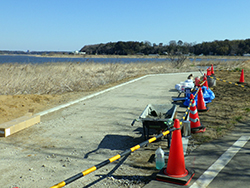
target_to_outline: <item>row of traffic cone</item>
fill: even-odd
[[[174,128],[177,129],[173,131],[172,136],[171,146],[170,148],[167,166],[162,169],[156,176],[157,180],[186,186],[188,185],[195,173],[194,170],[186,168],[185,164],[184,155],[183,151],[182,138],[179,121],[177,118],[174,122]],[[197,105],[197,109],[195,102],[193,94],[190,95],[190,99],[191,103],[189,115],[190,122],[191,132],[196,133],[203,132],[207,129],[201,124],[198,114],[198,111],[206,111],[209,109],[206,106],[203,96],[202,89],[203,88],[199,87]],[[214,74],[213,64],[207,73],[207,76],[215,75]],[[244,70],[242,70],[240,81],[242,83],[244,83]],[[206,75],[204,75],[203,81],[205,81],[204,86],[208,87],[206,77]],[[197,83],[199,82],[197,79]]]
[[[213,64],[210,65],[212,66],[207,69],[207,76],[213,76],[214,74],[214,69]],[[239,82],[236,83],[240,84],[246,84],[244,80],[244,69],[242,69],[241,72],[241,74]]]
[[[183,152],[182,138],[179,121],[178,119],[175,119],[174,123],[174,127],[177,129],[173,131],[167,166],[162,169],[156,176],[157,180],[186,186],[187,185],[188,185],[195,173],[193,169],[189,169],[185,167],[184,153]],[[205,111],[207,108],[204,101],[201,87],[200,86],[198,93],[198,98],[197,107],[198,105],[199,109],[197,112],[197,110],[193,94],[190,95],[190,99],[191,103],[189,115],[191,130],[193,133],[204,132],[206,129],[201,123],[199,119],[198,112],[199,110]]]
[[[188,185],[194,175],[194,170],[186,168],[185,166],[184,155],[183,151],[182,138],[179,121],[178,119],[175,119],[174,123],[174,127],[177,129],[172,133],[172,139],[169,154],[168,160],[167,167],[162,169],[157,175],[156,178],[157,180],[182,185]],[[189,116],[191,131],[192,133],[196,133],[205,132],[206,128],[201,124],[198,114],[198,111],[206,111],[209,109],[206,106],[203,96],[202,89],[199,84],[200,80],[195,80],[197,86],[199,87],[198,90],[197,109],[196,107],[196,103],[194,99],[194,95],[192,93],[190,96],[191,105],[190,108]],[[207,75],[209,76],[215,73],[212,65],[211,69],[208,69]],[[203,85],[207,87],[208,89],[208,86],[206,74],[204,74],[203,81],[205,81]]]
[[[185,166],[184,155],[183,151],[182,138],[179,121],[178,119],[175,119],[174,123],[174,127],[177,129],[172,133],[172,138],[171,143],[168,160],[167,167],[162,169],[157,175],[156,178],[157,180],[176,184],[183,185],[188,185],[194,175],[194,170],[186,168]],[[202,89],[199,84],[200,80],[195,80],[198,87],[198,92],[197,109],[195,103],[194,96],[192,93],[190,96],[191,105],[190,107],[189,118],[190,122],[191,132],[194,133],[204,132],[206,129],[201,123],[199,119],[198,112],[199,111],[206,111],[209,109],[206,106],[203,96]],[[204,77],[203,81],[205,81],[203,85],[207,87],[208,87],[206,78],[205,74]]]
[[[200,86],[201,85],[197,85],[199,88],[197,89],[199,90],[198,93],[197,105],[195,103],[194,97],[192,93],[190,96],[190,101],[192,101],[192,103],[190,109],[189,115],[191,131],[192,133],[196,133],[205,132],[206,128],[200,122],[197,110],[200,112],[203,112],[208,111],[209,108],[207,107],[203,97],[202,89],[203,88],[198,86]],[[203,86],[207,87],[208,90],[208,85],[207,76],[209,76],[214,75],[214,71],[213,64],[207,70],[207,74],[204,74],[203,79]],[[197,108],[195,107],[197,106]]]
[[[199,112],[208,111],[208,108],[205,103],[203,96],[201,87],[199,88],[197,104],[197,109],[196,109],[195,101],[193,95],[190,95],[190,101],[193,100],[192,105],[190,108],[190,123],[191,131],[194,133],[203,132],[206,130],[202,124],[200,123],[198,114],[197,110],[198,109]],[[203,86],[205,86],[208,88],[207,76],[212,76],[214,75],[214,71],[213,64],[207,70],[207,74],[204,74],[203,78],[203,82],[204,82]],[[236,83],[240,84],[246,84],[244,80],[244,69],[242,69],[241,72],[241,74],[239,82]],[[199,80],[195,80],[196,82],[196,86],[200,87]],[[197,120],[198,118],[198,122]],[[194,113],[195,112],[197,113]]]
[[[213,64],[210,65],[212,66],[207,69],[207,76],[215,75],[214,74],[214,69]]]

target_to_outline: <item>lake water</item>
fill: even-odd
[[[152,58],[83,58],[85,57],[79,58],[75,58],[62,57],[64,58],[56,57],[38,57],[34,56],[16,55],[0,55],[0,63],[44,63],[69,62],[78,62],[82,63],[86,62],[105,63],[129,63],[148,62],[160,62],[165,61],[168,59]]]
[[[34,56],[18,55],[0,55],[0,64],[5,63],[47,63],[66,62],[78,62],[82,63],[86,62],[105,63],[130,63],[149,62],[159,62],[168,61],[171,59],[161,58],[83,58],[85,57],[79,58],[70,58],[66,57],[62,58],[56,57],[38,57]],[[195,61],[210,61],[208,60],[215,61],[235,61],[238,59],[206,59],[196,58]],[[192,62],[194,59],[189,58]]]

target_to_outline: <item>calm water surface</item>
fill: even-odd
[[[70,58],[66,57],[62,58],[56,57],[38,57],[34,56],[18,55],[0,55],[0,64],[5,63],[47,63],[66,62],[78,62],[82,63],[86,62],[105,63],[130,63],[149,62],[161,62],[168,61],[171,59],[161,58],[83,58]],[[196,58],[195,61],[235,61],[238,59],[206,59]],[[191,62],[195,59],[190,58]]]
[[[65,58],[57,57],[38,57],[34,56],[16,55],[0,55],[0,63],[44,63],[69,62],[78,62],[82,63],[86,62],[105,63],[129,63],[148,62],[158,62],[165,61],[168,59],[149,58],[83,58],[73,58],[63,57]]]

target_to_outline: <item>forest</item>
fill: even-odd
[[[222,41],[217,40],[210,42],[203,42],[198,44],[194,43],[190,43],[184,42],[180,40],[177,41],[173,40],[169,42],[169,43],[165,45],[162,43],[157,44],[146,41],[141,42],[133,41],[126,41],[128,42],[121,41],[115,42],[111,42],[104,44],[103,43],[91,45],[86,45],[82,48],[81,48],[80,52],[86,52],[86,54],[96,54],[101,55],[99,54],[108,55],[148,55],[152,54],[165,55],[176,55],[180,54],[187,55],[214,55],[233,56],[237,55],[240,56],[250,53],[250,39],[240,40],[225,40],[220,40]]]

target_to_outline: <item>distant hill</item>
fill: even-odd
[[[143,42],[131,41],[125,42],[121,41],[115,42],[111,42],[104,44],[103,43],[91,45],[85,45],[79,52],[86,52],[86,54],[90,54],[94,55],[94,54],[117,55],[135,55],[137,54],[142,55],[157,54],[161,55],[166,54],[186,54],[201,55],[199,54],[208,55],[241,55],[250,53],[250,39],[246,39],[244,40],[228,40],[220,41],[216,40],[212,42],[203,42],[198,44],[182,42],[181,40],[177,41],[170,41],[168,45],[163,45],[163,43],[155,44],[156,43],[151,44],[151,43],[147,41]]]
[[[135,41],[128,41],[126,42],[122,41],[96,44],[92,45],[86,45],[80,49],[80,52],[86,52],[87,55],[96,55],[94,54],[103,55],[161,55],[165,55],[169,54],[174,55],[178,54],[193,55],[224,55],[229,56],[240,55],[238,56],[249,55],[250,57],[250,39],[240,40],[230,40],[232,41],[226,39],[222,41],[216,40],[212,42],[203,42],[198,44],[192,43],[182,42],[181,40],[177,41],[171,40],[168,45],[163,45],[163,43],[156,44],[154,43],[152,44],[148,41],[141,42]],[[0,50],[0,55],[2,54],[31,55],[67,55],[74,54],[74,52],[58,51],[16,51]]]

